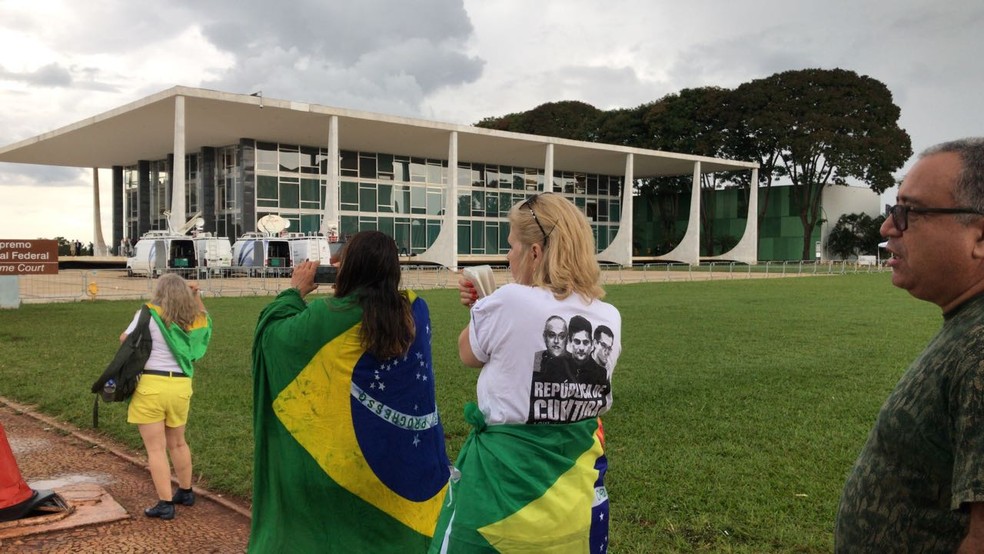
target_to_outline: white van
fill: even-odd
[[[154,277],[170,271],[176,271],[194,273],[198,265],[198,257],[194,240],[186,235],[175,235],[167,231],[149,231],[139,239],[134,247],[134,255],[127,259],[126,267],[128,276],[143,275]]]
[[[198,256],[198,265],[200,272],[204,274],[221,275],[228,272],[232,265],[232,247],[228,237],[216,237],[208,233],[199,233],[194,238]]]
[[[327,238],[317,235],[306,235],[298,233],[293,233],[286,236],[290,243],[293,260],[300,262],[305,260],[318,262],[321,265],[330,265],[331,250]]]
[[[241,237],[233,244],[233,270],[249,274],[260,272],[271,272],[275,274],[288,274],[293,265],[290,243],[286,238],[275,237],[255,232],[248,232]]]

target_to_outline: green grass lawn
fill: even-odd
[[[785,279],[637,284],[608,287],[608,299],[622,311],[623,353],[613,377],[614,405],[604,420],[608,450],[612,524],[611,545],[613,552],[831,552],[832,528],[841,486],[883,401],[902,372],[940,325],[939,309],[892,287],[888,273]],[[87,390],[116,350],[118,338],[140,303],[122,301],[67,304],[23,305],[17,310],[0,311],[0,394],[87,429],[91,424],[92,396]],[[253,328],[259,311],[270,298],[207,298],[216,329],[208,355],[196,365],[195,393],[187,435],[194,454],[196,479],[212,490],[246,498],[250,496],[252,460],[250,354]],[[457,362],[456,336],[468,318],[454,290],[422,291],[432,310],[438,400],[449,439],[449,454],[454,458],[468,431],[460,412],[464,403],[473,399],[477,372]],[[137,431],[125,423],[125,405],[101,404],[100,431],[136,449],[142,449]]]

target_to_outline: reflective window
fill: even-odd
[[[274,172],[278,170],[278,149],[276,144],[257,142],[255,152],[256,166],[256,171],[270,171]]]
[[[299,148],[295,146],[285,145],[280,145],[279,156],[279,171],[286,172],[295,173],[299,171],[300,165],[300,157]]]
[[[301,179],[300,184],[300,192],[301,208],[314,209],[319,209],[321,204],[320,201],[320,182],[316,179]]]
[[[420,186],[410,186],[410,197],[411,213],[416,214],[423,214],[427,213],[427,200],[426,187]]]
[[[295,178],[281,178],[280,189],[280,207],[288,209],[298,209],[300,205],[299,180]],[[295,225],[294,229],[298,228]]]

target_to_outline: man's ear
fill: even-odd
[[[972,253],[973,258],[981,260],[984,260],[984,218],[980,218],[979,221],[973,224],[973,228],[975,232],[974,237],[974,243]]]

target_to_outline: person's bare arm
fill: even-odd
[[[304,261],[294,267],[291,278],[291,286],[299,291],[302,298],[319,287],[314,281],[315,276],[319,263],[312,261]]]
[[[461,360],[466,366],[476,368],[481,368],[485,365],[475,356],[470,344],[469,331],[470,326],[466,326],[459,335],[458,343],[459,349],[459,356]]]
[[[204,306],[200,290],[198,283],[189,282],[188,286],[195,298],[200,312],[206,312],[207,310]]]

